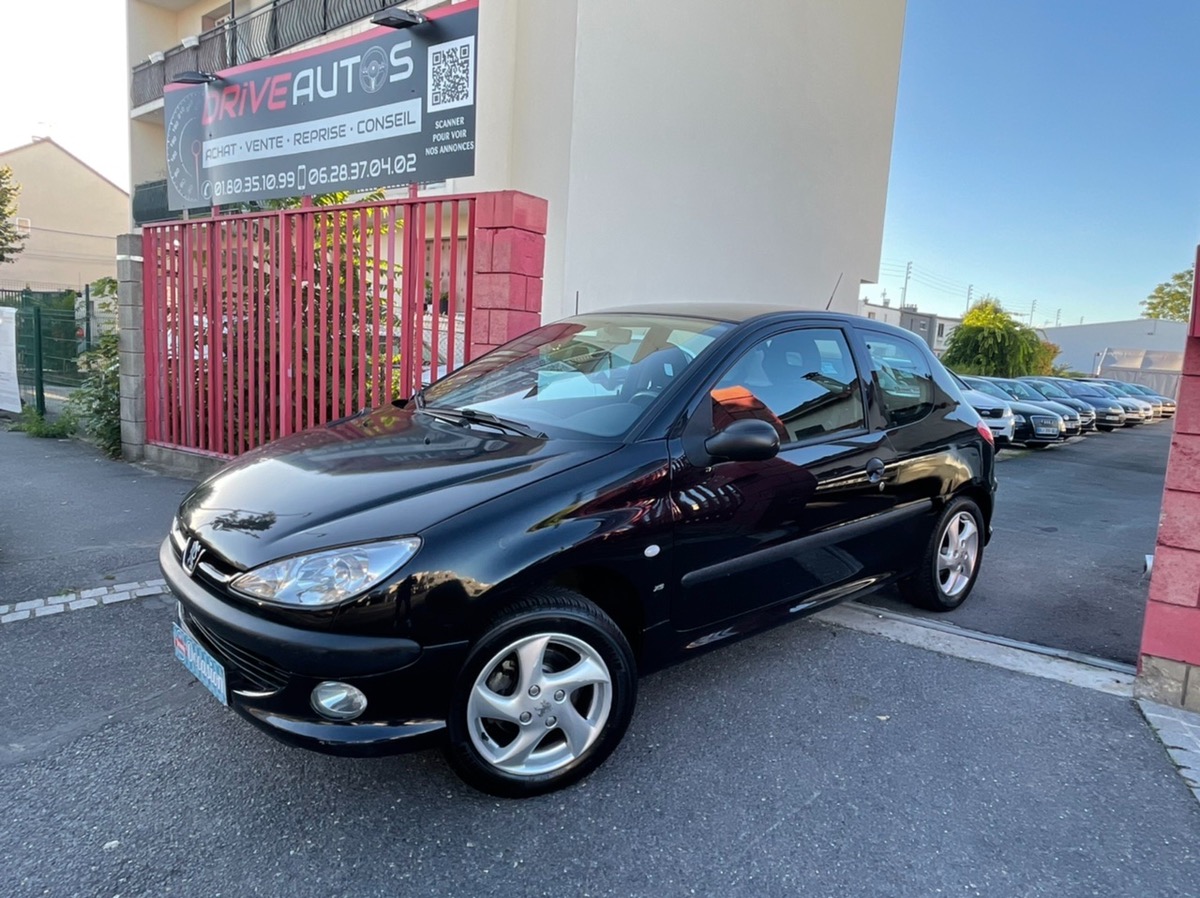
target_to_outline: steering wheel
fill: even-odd
[[[651,390],[639,390],[630,397],[628,402],[641,407],[647,407],[653,400],[657,398],[661,391]]]

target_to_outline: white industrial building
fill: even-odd
[[[1186,322],[1140,318],[1132,320],[1046,328],[1040,330],[1045,339],[1061,348],[1055,363],[1079,372],[1140,383],[1173,397],[1178,387],[1188,326]]]

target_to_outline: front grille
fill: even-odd
[[[286,672],[264,657],[230,642],[203,625],[193,616],[183,611],[184,622],[190,632],[226,665],[231,688],[236,691],[275,692],[282,690],[287,684],[289,678]]]

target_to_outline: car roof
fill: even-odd
[[[829,311],[816,307],[777,303],[717,301],[659,301],[634,305],[610,307],[580,313],[572,317],[583,318],[593,315],[648,315],[711,320],[737,324],[759,318],[782,317],[794,317],[841,321],[906,336],[924,345],[924,340],[910,331],[856,314]]]

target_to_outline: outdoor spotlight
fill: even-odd
[[[377,13],[372,19],[373,24],[399,29],[409,28],[414,26],[423,24],[428,21],[427,17],[421,13],[398,7],[393,7]]]
[[[201,84],[207,84],[222,80],[219,76],[211,73],[200,71],[184,71],[179,73],[170,79],[171,83],[194,85]]]

